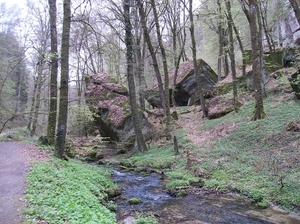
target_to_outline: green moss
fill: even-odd
[[[129,203],[133,205],[139,204],[143,202],[142,201],[140,198],[131,198],[130,200],[129,198]]]

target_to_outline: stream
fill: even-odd
[[[237,223],[264,223],[269,224],[273,223],[296,224],[300,224],[300,217],[296,215],[281,210],[275,207],[266,209],[259,209],[254,206],[249,199],[239,196],[221,194],[195,195],[189,195],[176,198],[169,195],[166,191],[164,181],[160,179],[160,175],[154,174],[145,176],[135,172],[127,172],[114,170],[113,179],[122,189],[122,194],[116,199],[117,209],[117,216],[118,220],[125,220],[120,223],[130,224],[134,224],[134,216],[136,212],[149,214],[153,214],[159,223],[164,224],[176,224],[180,223],[189,224],[216,223],[226,223],[230,224]],[[128,201],[132,198],[141,198],[142,203],[135,205],[131,205]]]

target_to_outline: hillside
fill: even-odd
[[[238,113],[232,112],[223,117],[211,120],[203,119],[200,110],[200,106],[173,108],[179,115],[179,120],[173,124],[173,135],[178,138],[179,155],[175,155],[173,143],[161,139],[155,142],[149,142],[149,150],[142,154],[134,153],[124,160],[124,155],[120,156],[122,165],[126,167],[132,167],[137,170],[150,172],[154,171],[165,173],[170,182],[166,185],[170,192],[176,195],[183,186],[189,186],[186,191],[192,192],[199,191],[199,187],[191,187],[204,181],[204,187],[213,191],[228,191],[238,193],[250,197],[254,203],[261,207],[266,207],[273,203],[287,210],[300,211],[300,194],[299,190],[300,170],[300,134],[299,130],[300,124],[299,112],[300,108],[299,102],[295,101],[295,96],[288,83],[282,78],[278,80],[271,79],[266,88],[268,97],[264,99],[264,106],[267,116],[265,120],[250,121],[255,104],[251,93],[240,92],[240,100],[243,104]],[[231,98],[230,92],[226,97]]]

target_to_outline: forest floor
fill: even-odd
[[[22,211],[25,205],[24,198],[24,192],[26,188],[26,176],[29,171],[29,164],[36,161],[42,161],[46,160],[50,158],[49,154],[45,151],[42,151],[37,147],[31,144],[12,142],[0,142],[0,214],[0,224],[15,224],[20,223],[23,218]]]

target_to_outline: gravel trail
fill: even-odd
[[[0,224],[16,224],[21,223],[24,218],[22,214],[22,209],[24,209],[25,204],[24,199],[24,195],[26,188],[26,176],[29,171],[29,164],[34,161],[48,159],[50,155],[45,151],[41,151],[35,146],[30,144],[15,142],[0,142]]]

